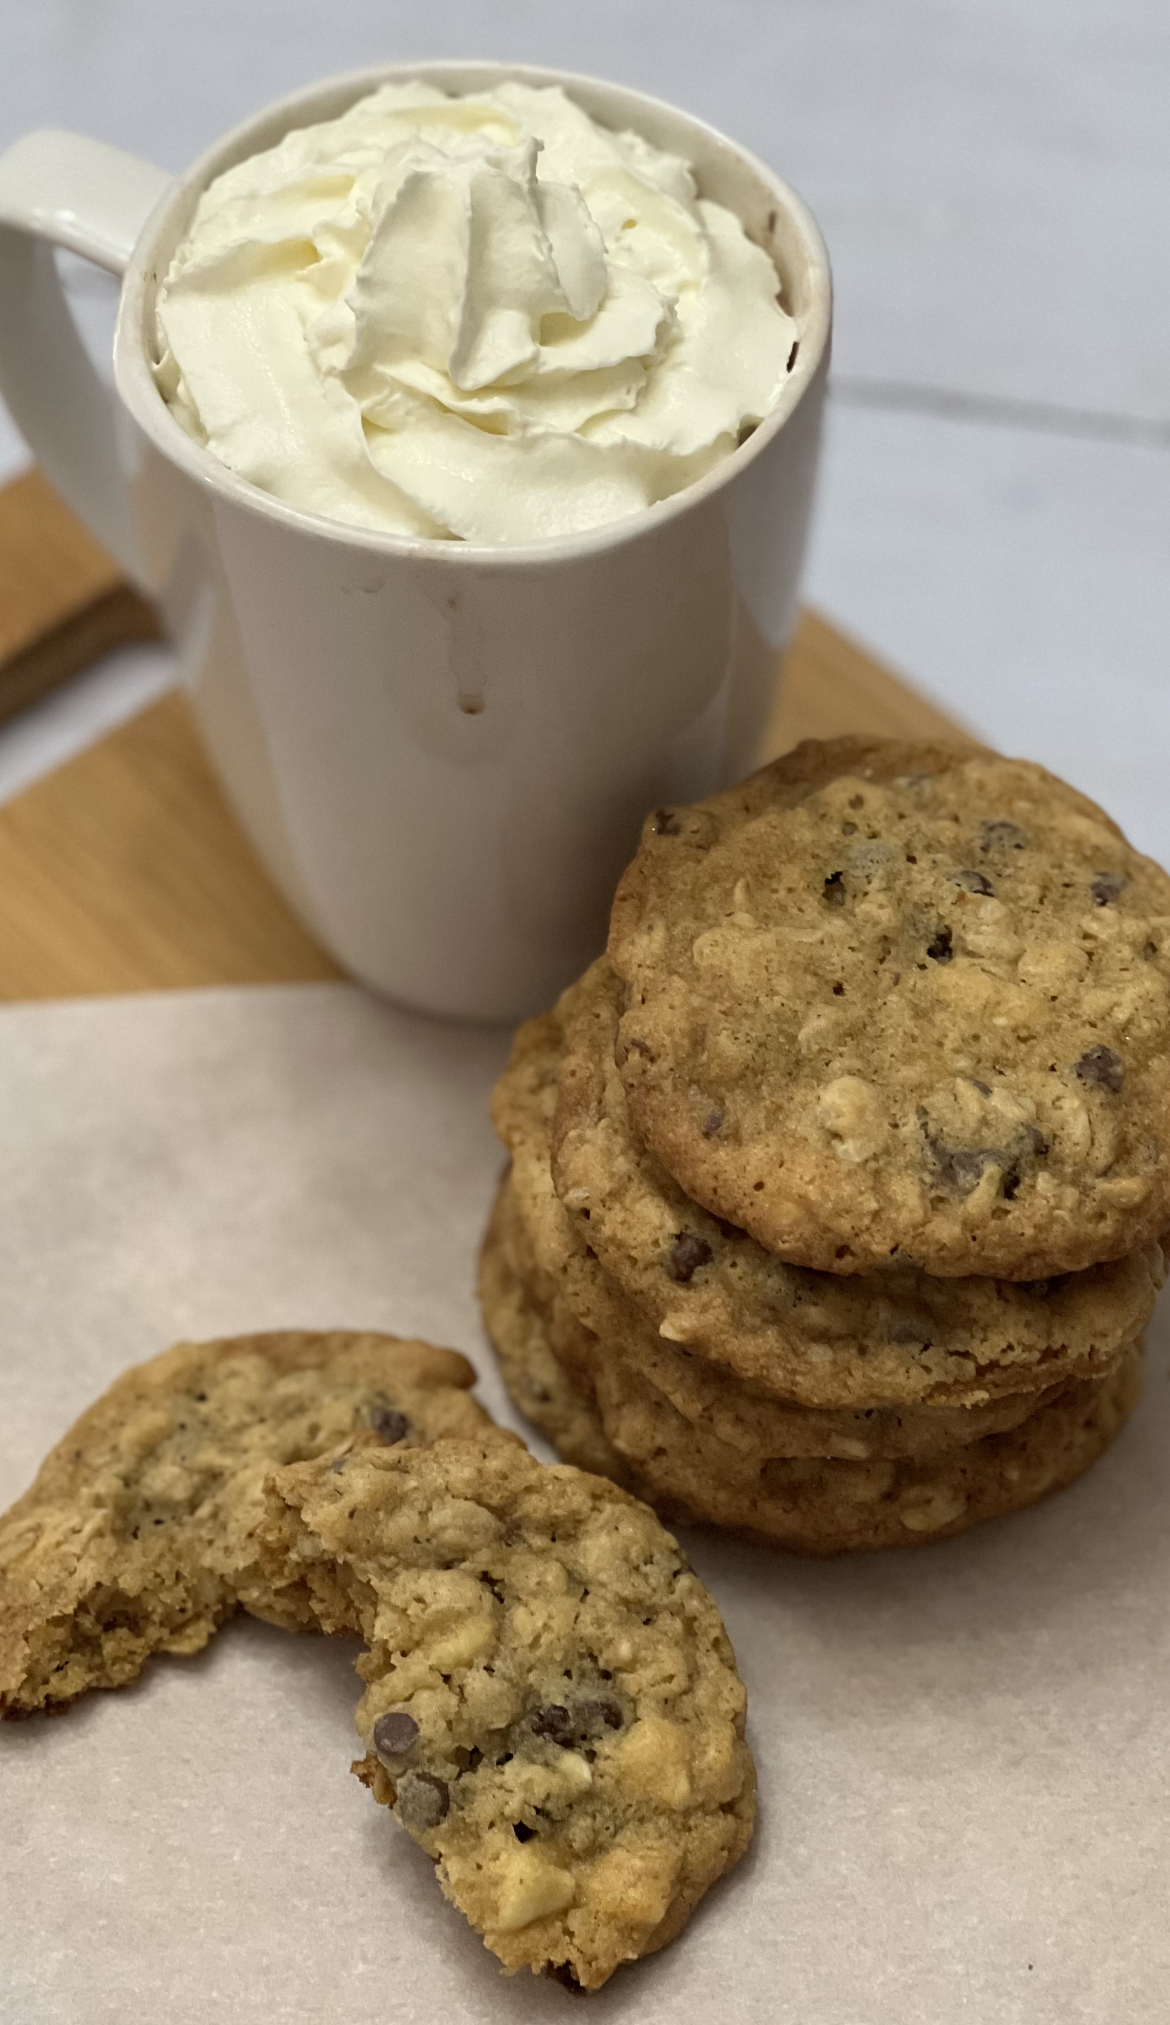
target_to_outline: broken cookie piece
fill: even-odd
[[[257,1566],[254,1529],[263,1507],[262,1482],[275,1466],[371,1444],[411,1448],[445,1435],[478,1436],[514,1443],[468,1394],[475,1371],[459,1353],[376,1333],[269,1333],[177,1347],[125,1373],[79,1420],[47,1458],[30,1490],[0,1519],[0,1716],[62,1706],[91,1688],[120,1686],[135,1678],[154,1652],[194,1654],[238,1608],[293,1629],[316,1628]]]
[[[572,1468],[543,1466],[517,1447],[446,1440],[432,1449],[357,1451],[339,1476],[317,1463],[294,1466],[274,1476],[260,1539],[264,1563],[281,1582],[299,1578],[301,1605],[326,1631],[358,1629],[369,1645],[358,1667],[368,1685],[356,1718],[366,1753],[353,1769],[436,1863],[441,1886],[511,1973],[526,1968],[583,1989],[599,1988],[622,1962],[653,1952],[675,1936],[706,1889],[738,1860],[751,1837],[755,1808],[754,1768],[744,1737],[745,1695],[718,1612],[676,1543],[647,1508],[609,1482]]]

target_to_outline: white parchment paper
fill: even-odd
[[[597,2019],[809,2025],[1163,2025],[1170,2012],[1170,1397],[1165,1320],[1153,1328],[1146,1401],[1114,1449],[1079,1486],[1036,1510],[939,1547],[822,1565],[782,1559],[706,1536],[687,1542],[723,1609],[747,1683],[761,1786],[761,1825],[750,1857],[704,1904],[682,1941],[587,2001]],[[490,1407],[508,1417],[472,1300],[474,1253],[500,1159],[485,1108],[505,1037],[399,1015],[340,985],[4,1008],[0,1013],[0,1501],[16,1496],[67,1423],[120,1369],[177,1339],[274,1326],[375,1325],[455,1344],[474,1357]],[[0,2020],[3,2025],[348,2025],[566,2019],[574,1998],[532,1978],[509,1980],[438,1893],[427,1861],[348,1773],[356,1692],[350,1643],[295,1639],[239,1621],[195,1661],[157,1661],[134,1689],[95,1697],[66,1716],[0,1728]]]

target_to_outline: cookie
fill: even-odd
[[[676,1544],[648,1509],[605,1480],[495,1444],[444,1442],[429,1450],[356,1452],[335,1472],[314,1463],[279,1471],[271,1483],[261,1546],[275,1574],[301,1569],[304,1603],[326,1630],[358,1628],[370,1647],[359,1666],[368,1686],[356,1716],[366,1755],[354,1768],[436,1864],[440,1885],[510,1972],[528,1968],[585,1990],[600,1987],[621,1963],[655,1950],[677,1934],[700,1897],[743,1854],[753,1830],[755,1774],[744,1738],[745,1696],[718,1613]]]
[[[511,1186],[532,1257],[523,1274],[527,1281],[536,1270],[563,1291],[573,1312],[597,1334],[618,1335],[630,1324],[629,1306],[618,1287],[599,1269],[587,1241],[554,1192],[550,1164],[550,1137],[558,1096],[558,1080],[563,1054],[561,1015],[564,999],[554,1012],[524,1023],[515,1034],[509,1064],[492,1092],[492,1114],[496,1129],[509,1153]]]
[[[1141,1347],[1132,1345],[1103,1378],[1058,1386],[1007,1427],[944,1451],[887,1458],[772,1454],[758,1424],[748,1421],[752,1439],[741,1439],[745,1428],[694,1412],[695,1401],[658,1389],[641,1359],[629,1358],[621,1345],[599,1343],[592,1411],[600,1431],[649,1502],[669,1508],[676,1523],[710,1524],[789,1552],[818,1556],[927,1544],[1033,1504],[1081,1475],[1112,1441],[1140,1396]],[[530,1326],[553,1350],[556,1326],[528,1300]]]
[[[1036,1286],[983,1280],[936,1282],[914,1270],[850,1279],[787,1267],[748,1238],[689,1205],[659,1165],[632,1144],[619,1081],[598,1073],[602,1049],[594,1044],[594,1020],[604,1037],[607,1001],[603,972],[595,972],[565,994],[557,1011],[523,1025],[493,1099],[494,1120],[512,1155],[512,1184],[539,1270],[555,1283],[570,1311],[599,1336],[620,1341],[644,1329],[727,1368],[753,1387],[803,1405],[858,1410],[884,1406],[981,1406],[998,1396],[1104,1370],[1144,1328],[1165,1269],[1157,1246],[1126,1261]],[[550,1170],[550,1135],[555,1121],[561,1131],[561,1174],[577,1207],[568,1212],[555,1191]],[[564,1074],[563,1022],[573,1028],[572,1081]]]
[[[698,1208],[635,1136],[615,1058],[623,987],[604,959],[564,995],[554,1021],[522,1048],[506,1113],[513,1141],[541,1141],[548,1107],[539,1090],[555,1081],[558,1096],[550,1134],[554,1191],[575,1222],[579,1238],[657,1336],[724,1367],[754,1386],[815,1407],[965,1402],[1102,1372],[1144,1330],[1166,1272],[1162,1251],[1154,1244],[1119,1261],[1032,1283],[984,1278],[936,1279],[908,1265],[851,1277],[819,1273],[780,1261],[743,1230]],[[543,1084],[525,1069],[535,1049],[547,1057]]]
[[[14,1715],[64,1705],[90,1688],[120,1686],[136,1677],[152,1652],[195,1653],[238,1607],[296,1629],[301,1622],[256,1563],[254,1529],[263,1507],[262,1480],[277,1465],[363,1443],[415,1446],[443,1436],[485,1436],[512,1443],[468,1394],[476,1373],[455,1351],[372,1333],[267,1333],[175,1348],[125,1373],[76,1423],[45,1461],[32,1487],[0,1520],[0,1713]]]
[[[615,900],[608,953],[626,991],[617,1052],[636,1135],[689,1195],[787,1261],[837,1274],[861,1274],[905,1262],[935,1275],[1038,1279],[1118,1258],[1156,1241],[1170,1218],[1170,882],[1091,802],[1034,765],[944,746],[850,739],[806,743],[727,794],[651,817]]]
[[[483,1316],[510,1397],[521,1413],[551,1441],[565,1462],[626,1484],[627,1469],[605,1438],[592,1403],[591,1389],[580,1390],[551,1348],[539,1310],[525,1292],[514,1249],[519,1220],[509,1182],[505,1181],[497,1198],[481,1252],[477,1290]]]
[[[668,1399],[648,1386],[643,1371],[617,1360],[604,1360],[599,1368],[598,1411],[608,1439],[658,1497],[685,1497],[690,1509],[703,1521],[803,1555],[824,1555],[924,1544],[958,1534],[985,1520],[1013,1513],[1072,1483],[1102,1455],[1141,1396],[1141,1355],[1135,1345],[1102,1380],[1070,1382],[1014,1428],[947,1452],[900,1461],[857,1461],[777,1458],[762,1464],[724,1441],[705,1423],[686,1420]]]
[[[508,1305],[502,1316],[496,1302],[483,1302],[488,1332],[496,1346],[510,1328],[512,1346],[524,1342],[524,1369],[551,1387],[554,1381],[546,1376],[549,1354],[574,1407],[573,1439],[594,1441],[601,1399],[616,1396],[606,1382],[609,1365],[622,1367],[622,1393],[627,1395],[641,1384],[669,1402],[685,1420],[708,1428],[756,1473],[773,1459],[812,1457],[858,1461],[922,1457],[948,1452],[1019,1425],[1043,1402],[1054,1397],[1067,1378],[1037,1389],[1001,1394],[981,1405],[839,1409],[809,1409],[761,1392],[724,1369],[652,1335],[631,1316],[630,1327],[619,1336],[600,1337],[581,1322],[545,1275],[535,1269],[511,1179],[504,1179],[483,1250],[484,1281],[507,1274]],[[621,1460],[608,1441],[589,1464],[661,1507],[661,1498]],[[506,1344],[500,1360],[511,1395],[521,1407],[524,1381]],[[540,1423],[567,1460],[573,1460],[552,1417]]]

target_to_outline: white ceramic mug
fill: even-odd
[[[813,492],[830,331],[830,278],[823,241],[805,206],[766,166],[701,122],[643,94],[592,79],[520,65],[441,62],[376,67],[310,87],[261,112],[215,145],[179,180],[107,146],[59,132],[32,133],[0,159],[0,384],[16,421],[51,480],[142,588],[162,605],[215,767],[261,858],[309,929],[359,978],[401,1001],[438,1013],[512,1021],[546,1004],[602,947],[611,892],[650,807],[698,797],[734,780],[754,762],[793,614]],[[381,82],[419,78],[458,94],[487,89],[508,77],[561,86],[600,124],[638,132],[693,164],[702,193],[729,207],[773,257],[800,342],[781,403],[742,447],[684,493],[593,532],[520,547],[419,540],[363,530],[300,512],[241,479],[183,432],[151,377],[155,292],[210,180],[300,125],[334,118]],[[54,244],[124,275],[114,351],[118,404],[110,401],[77,336],[58,281]]]

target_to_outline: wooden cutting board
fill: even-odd
[[[336,977],[340,971],[296,921],[258,864],[211,776],[186,698],[176,691],[0,809],[0,1001],[237,983],[285,982]],[[0,492],[0,719],[116,644],[157,633],[156,617],[121,579],[115,566],[34,471]],[[771,757],[806,736],[832,736],[851,731],[913,736],[956,735],[954,722],[817,614],[805,611],[778,681],[777,700],[761,759]]]
[[[34,468],[0,490],[0,722],[12,716],[111,648],[132,639],[158,637],[158,615],[125,583],[117,564],[63,505],[39,471]]]

